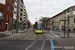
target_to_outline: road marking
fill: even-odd
[[[30,46],[25,49],[26,50],[28,50],[30,47],[34,45],[37,40],[35,40]]]
[[[43,44],[40,50],[43,50],[44,44],[45,46],[45,39],[43,43]]]
[[[23,35],[16,39],[21,39],[29,34],[31,31],[27,32],[27,33]]]
[[[43,39],[44,38],[42,46],[40,50],[43,50],[44,44],[45,46],[45,40],[46,42],[44,35],[42,34]]]
[[[52,40],[50,38],[51,46],[51,50],[54,50],[54,45]]]

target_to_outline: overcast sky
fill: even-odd
[[[35,18],[38,18],[38,20],[40,16],[47,17],[51,17],[61,12],[67,8],[71,6],[75,5],[75,0],[24,0],[25,6],[27,10],[29,21],[30,19],[31,23],[34,23],[36,21]]]

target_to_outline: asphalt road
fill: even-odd
[[[43,34],[35,34],[32,28],[26,31],[27,31],[13,36],[5,37],[4,38],[0,39],[0,50],[75,50],[75,40],[74,39],[66,39],[64,38],[63,40],[62,38],[59,37],[59,38],[54,37],[54,35],[50,34],[47,31],[44,31],[44,33]],[[53,38],[54,37],[54,38]]]

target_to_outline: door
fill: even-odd
[[[7,23],[6,25],[6,31],[7,29]]]

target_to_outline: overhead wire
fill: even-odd
[[[40,6],[38,14],[41,12],[42,2],[42,0],[40,0]]]

